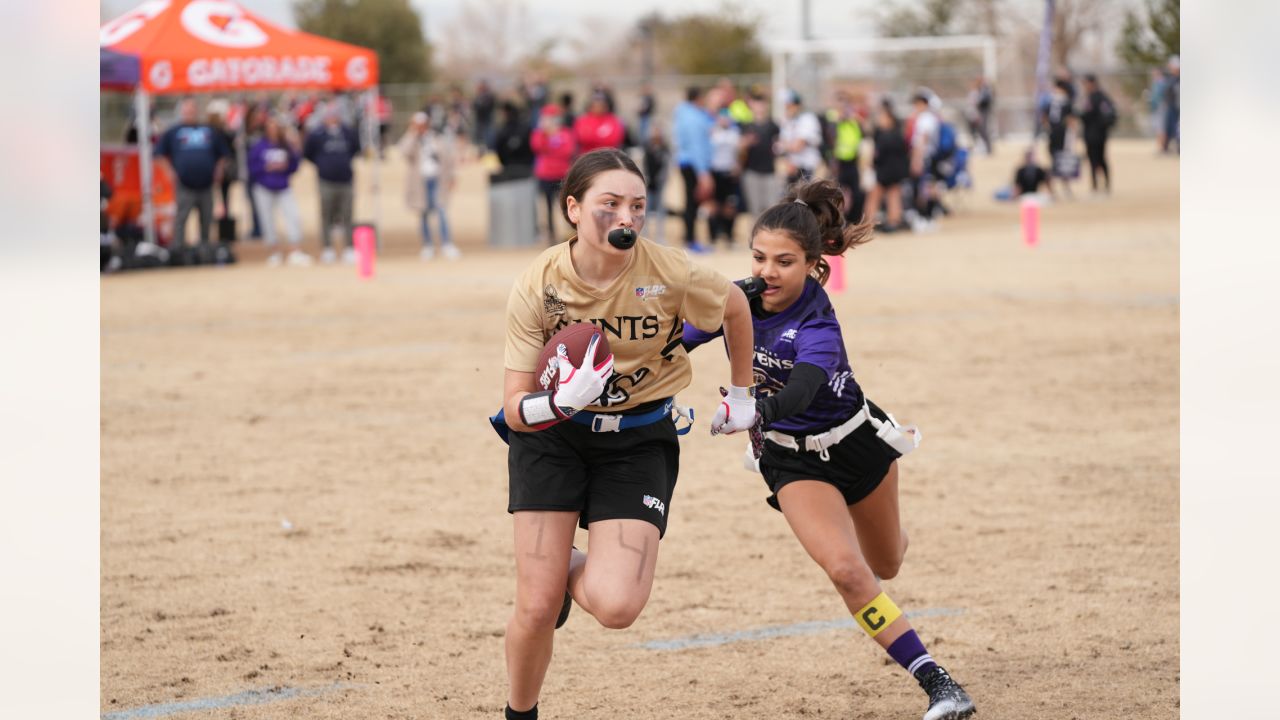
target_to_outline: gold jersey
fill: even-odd
[[[674,395],[689,385],[692,375],[690,361],[681,344],[685,319],[697,329],[713,332],[721,327],[731,283],[726,277],[691,262],[683,250],[657,245],[641,236],[630,252],[628,266],[609,286],[599,289],[584,282],[574,269],[570,254],[571,240],[544,251],[515,283],[508,301],[505,368],[520,372],[535,372],[537,360],[545,344],[556,331],[573,322],[590,322],[603,331],[614,354],[614,374],[608,382],[601,404],[586,408],[598,412],[616,412]]]

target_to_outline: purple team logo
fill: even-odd
[[[753,381],[756,388],[756,393],[758,397],[766,397],[774,394],[780,391],[784,387],[783,383],[773,378],[759,368],[753,368]]]

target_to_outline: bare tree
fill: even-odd
[[[1077,62],[1087,40],[1098,38],[1103,32],[1108,22],[1114,19],[1116,3],[1106,0],[1057,0],[1052,31],[1052,62],[1057,67],[1069,67],[1073,61]]]
[[[458,80],[469,80],[481,77],[518,72],[523,61],[545,45],[532,31],[532,18],[527,0],[464,0],[456,17],[446,24],[439,47],[440,64],[446,75]]]
[[[620,24],[613,18],[598,16],[588,16],[580,19],[581,31],[573,34],[573,38],[565,42],[572,53],[574,74],[580,77],[592,78],[613,75],[626,75],[641,74],[643,58],[639,39],[632,31],[635,27]]]

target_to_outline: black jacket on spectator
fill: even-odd
[[[743,128],[743,133],[754,138],[752,142],[747,148],[744,166],[744,170],[772,175],[775,171],[776,158],[774,150],[780,131],[779,126],[770,119],[766,118],[747,125]]]
[[[1047,186],[1048,180],[1048,175],[1044,169],[1032,163],[1020,167],[1015,174],[1015,183],[1021,194],[1030,194],[1038,192],[1042,185]]]
[[[497,131],[494,150],[503,167],[503,176],[509,179],[531,176],[535,158],[530,143],[531,129],[517,117],[510,117]]]
[[[344,125],[340,125],[332,130],[326,126],[319,127],[308,135],[304,143],[303,156],[315,165],[320,179],[332,183],[351,183],[353,178],[352,160],[360,151],[359,135],[351,128]]]
[[[1117,114],[1113,102],[1107,94],[1100,90],[1095,90],[1086,96],[1086,104],[1080,116],[1086,138],[1104,136],[1117,120]]]

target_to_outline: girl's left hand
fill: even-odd
[[[721,387],[722,400],[711,422],[711,435],[730,434],[749,429],[755,424],[756,416],[756,402],[749,387],[740,387],[731,385],[728,391]]]

